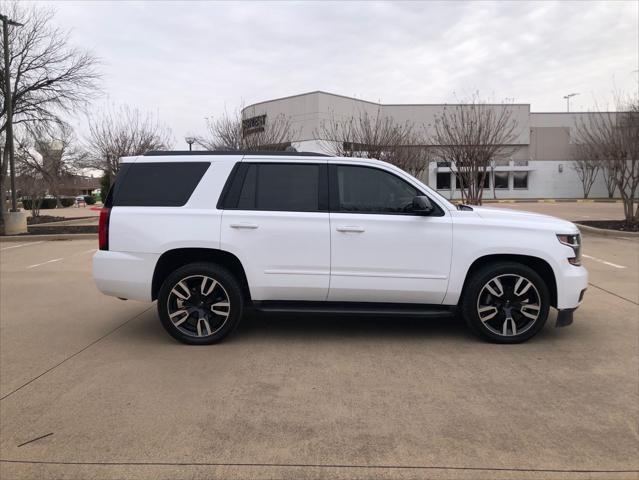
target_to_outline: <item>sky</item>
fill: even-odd
[[[184,135],[204,133],[206,118],[256,102],[318,90],[385,103],[447,103],[462,99],[477,91],[487,100],[511,99],[518,103],[530,103],[532,112],[566,111],[565,94],[579,92],[571,101],[571,110],[582,111],[610,102],[612,90],[634,93],[639,89],[639,1],[579,2],[302,2],[210,2],[58,1],[36,3],[56,11],[54,21],[61,29],[70,30],[70,44],[90,50],[101,60],[104,77],[93,108],[102,108],[108,102],[123,103],[153,112],[172,128],[177,147],[182,147]]]

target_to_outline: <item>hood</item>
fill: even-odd
[[[579,228],[572,222],[547,215],[530,212],[511,209],[472,206],[473,211],[483,219],[504,222],[529,225],[533,228],[547,228],[555,231],[558,233],[577,233]]]

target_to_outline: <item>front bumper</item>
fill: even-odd
[[[561,310],[575,309],[582,303],[583,295],[588,286],[588,271],[582,266],[575,266],[570,264],[566,261],[558,271],[555,270],[557,291],[557,298],[556,309]]]
[[[555,327],[559,328],[560,327],[570,326],[573,322],[573,315],[577,308],[576,306],[575,308],[571,308],[558,310],[558,312]],[[586,289],[583,289],[580,293],[578,301],[579,301],[579,305],[583,300]]]

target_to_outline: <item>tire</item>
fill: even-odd
[[[158,312],[162,325],[171,336],[184,343],[194,345],[206,345],[220,342],[236,329],[243,314],[244,300],[242,290],[236,277],[226,269],[215,264],[202,262],[188,264],[179,268],[167,276],[160,289],[158,296]]]
[[[540,276],[530,267],[514,262],[500,262],[484,267],[474,273],[467,283],[462,299],[462,315],[473,332],[484,339],[494,343],[511,344],[524,342],[536,335],[546,323],[550,304],[550,295],[547,286]]]

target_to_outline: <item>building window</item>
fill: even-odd
[[[507,172],[497,171],[498,172],[494,172],[494,188],[497,189],[508,189],[509,187],[508,182],[509,173]]]
[[[486,171],[484,178],[483,187],[484,189],[488,189],[491,187],[489,186],[490,172]],[[480,186],[481,182],[482,173],[480,171],[477,175],[477,185]]]
[[[514,181],[514,188],[517,189],[527,189],[528,187],[528,172],[515,172],[513,173]]]
[[[451,173],[449,172],[438,172],[437,175],[436,186],[437,190],[450,190],[451,188]]]

